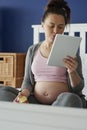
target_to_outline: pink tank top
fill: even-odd
[[[60,67],[48,66],[47,63],[47,58],[43,57],[41,54],[39,48],[38,50],[35,56],[34,55],[34,60],[33,60],[31,68],[32,72],[34,75],[35,81],[51,81],[62,82],[66,83],[67,82],[66,77],[66,68],[64,67]]]

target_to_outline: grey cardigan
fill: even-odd
[[[35,54],[35,53],[41,44],[42,43],[40,43],[30,46],[27,52],[25,64],[25,72],[24,77],[21,88],[22,90],[26,88],[27,89],[31,91],[32,92],[33,92],[35,84],[34,76],[31,70],[31,66],[33,59],[33,58]],[[77,71],[81,78],[81,81],[78,86],[74,87],[72,87],[70,81],[68,73],[67,74],[67,81],[70,92],[77,93],[78,95],[82,95],[82,90],[84,86],[84,80],[82,72],[82,68],[81,59],[79,55],[79,53],[77,53],[77,57],[78,65]]]

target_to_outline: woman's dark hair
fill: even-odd
[[[49,14],[51,13],[52,14],[56,14],[64,16],[65,20],[65,24],[71,23],[70,22],[70,15],[71,11],[69,7],[67,2],[63,0],[50,0],[46,6],[45,9],[45,11],[42,18],[42,22],[44,22],[44,21]]]

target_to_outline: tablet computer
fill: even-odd
[[[80,43],[82,39],[81,37],[73,36],[59,34],[58,33],[55,37],[52,47],[52,48],[47,61],[47,64],[51,66],[59,66],[64,67],[63,60],[65,58],[68,56],[76,57],[75,56],[76,54],[80,45]]]

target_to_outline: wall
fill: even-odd
[[[33,45],[33,30],[31,27],[32,24],[40,24],[42,15],[44,10],[44,7],[48,1],[49,0],[31,0],[33,1],[27,0],[0,0],[0,51],[5,52],[26,52],[28,48],[32,43]],[[71,0],[67,0],[70,6],[72,11],[71,18],[71,23],[87,23],[87,15],[85,15],[87,11],[86,4],[87,6],[87,0],[80,1],[78,0],[73,1]]]

